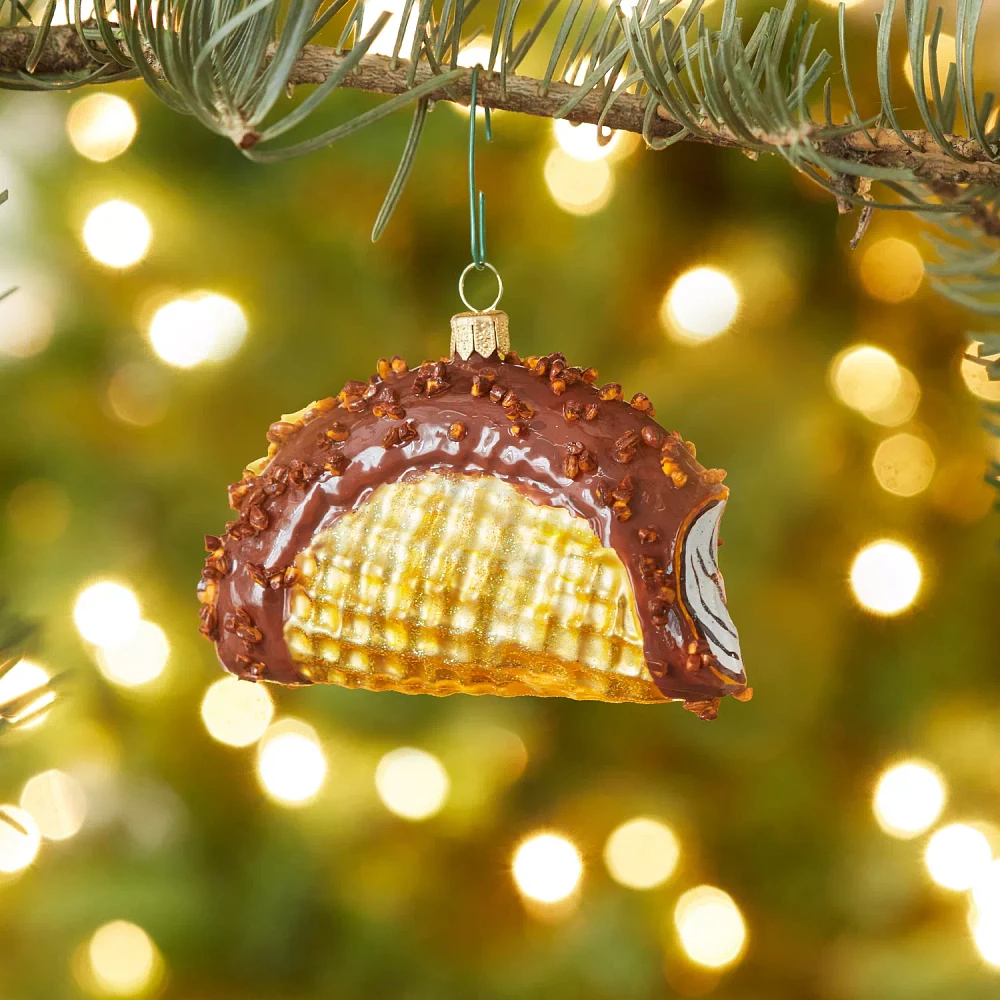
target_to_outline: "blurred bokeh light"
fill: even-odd
[[[88,944],[87,952],[92,976],[101,991],[112,996],[134,996],[143,992],[151,985],[157,970],[158,956],[156,946],[143,928],[129,921],[116,920],[102,926],[95,931]]]
[[[379,797],[388,810],[403,818],[416,821],[427,819],[439,812],[446,802],[450,788],[450,779],[442,763],[433,755],[423,750],[411,747],[402,747],[385,754],[379,762],[375,772],[375,784]]]
[[[691,961],[707,968],[718,969],[730,966],[741,958],[746,944],[747,930],[743,916],[733,899],[721,889],[707,885],[701,885],[685,892],[677,902],[674,912],[674,923],[684,951]]]
[[[553,131],[558,146],[571,157],[584,161],[600,160],[612,155],[622,142],[622,133],[604,130],[603,143],[599,140],[598,126],[584,123],[576,125],[565,119],[555,119],[553,123]]]
[[[661,324],[672,337],[686,343],[701,343],[712,339],[727,330],[736,318],[740,304],[740,296],[732,280],[718,269],[700,266],[679,276],[666,294],[660,309]]]
[[[190,368],[207,361],[220,361],[231,357],[242,344],[247,332],[246,318],[240,306],[230,298],[215,293],[197,292],[189,296],[171,301],[160,307],[153,316],[149,328],[149,337],[155,353],[162,360],[175,367]]]
[[[930,877],[939,886],[954,891],[962,891],[970,889],[986,874],[992,860],[992,852],[988,838],[982,831],[970,825],[955,823],[941,828],[932,835],[926,847],[924,859]]]
[[[86,793],[78,780],[63,771],[52,769],[36,775],[25,784],[20,801],[21,808],[30,814],[35,821],[42,837],[49,840],[65,840],[75,835],[83,825],[87,809]]]
[[[227,676],[216,681],[208,688],[201,702],[201,716],[208,732],[214,739],[229,746],[240,747],[248,746],[258,741],[270,726],[274,712],[273,702],[266,685],[241,680],[233,676]]]
[[[139,603],[133,591],[125,585],[113,581],[105,580],[89,585],[77,597],[73,611],[73,618],[80,635],[88,642],[98,647],[113,648],[128,643],[136,633],[141,620]]]
[[[170,653],[170,644],[164,631],[155,623],[143,620],[139,622],[131,636],[124,643],[98,648],[96,658],[101,673],[114,684],[124,687],[136,687],[146,684],[160,676],[166,666]]]
[[[78,153],[91,160],[104,163],[120,155],[131,145],[137,130],[137,120],[131,105],[123,98],[113,94],[101,92],[87,95],[75,101],[67,114],[66,129],[71,143]]]
[[[873,807],[876,819],[884,832],[901,839],[911,839],[923,833],[933,825],[941,814],[946,798],[946,790],[942,777],[936,768],[919,761],[908,761],[890,766],[879,778],[874,794]]]
[[[547,832],[533,835],[521,843],[515,851],[512,868],[513,877],[518,890],[527,898],[543,904],[555,904],[567,899],[577,890],[583,875],[583,862],[579,852],[573,843],[562,835]]]
[[[23,809],[10,805],[0,805],[0,811],[15,822],[9,823],[0,817],[0,873],[12,874],[21,871],[31,865],[38,853],[41,842],[41,835],[37,824],[32,816]]]
[[[653,888],[664,883],[675,872],[680,854],[680,847],[676,835],[666,824],[650,817],[637,817],[622,824],[613,831],[606,842],[604,853],[605,862],[612,877],[621,884],[630,888],[643,890]]]
[[[552,198],[560,208],[572,214],[582,216],[591,215],[601,210],[609,202],[614,186],[614,177],[606,159],[580,160],[558,147],[550,152],[544,166],[544,177]]]
[[[22,658],[0,676],[0,707],[8,704],[45,686],[50,679],[50,673],[43,667],[31,659]],[[48,713],[41,711],[55,700],[55,692],[45,691],[35,700],[28,699],[24,707],[10,716],[10,721],[30,720],[21,723],[22,728],[37,726],[42,722]]]
[[[934,454],[929,444],[922,438],[914,434],[901,432],[883,440],[876,449],[873,459],[873,469],[878,482],[885,490],[898,496],[909,497],[915,496],[927,489],[932,480],[936,464]]]
[[[902,386],[903,380],[900,368],[893,356],[883,349],[869,345],[861,345],[849,348],[838,355],[831,366],[831,379],[836,396],[846,405],[865,414],[882,412],[893,403]]]
[[[261,786],[270,797],[281,805],[302,806],[313,800],[323,785],[327,774],[327,762],[314,729],[296,720],[283,720],[269,728],[260,741],[258,748],[257,771]]]
[[[913,553],[907,546],[893,540],[881,540],[872,543],[861,550],[855,558],[850,573],[851,586],[860,605],[865,609],[881,615],[889,616],[901,613],[912,605],[920,591],[922,576],[920,565]]]
[[[95,260],[111,268],[122,269],[135,265],[145,257],[152,239],[152,227],[140,208],[124,200],[116,199],[97,205],[88,215],[83,228],[83,239],[86,249]]]
[[[912,243],[902,239],[891,237],[872,243],[864,252],[860,263],[862,281],[870,296],[885,302],[894,303],[902,302],[913,296],[919,288],[923,278],[924,268],[920,253]]]

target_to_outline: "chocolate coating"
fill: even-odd
[[[273,445],[264,469],[230,488],[231,503],[240,513],[222,538],[207,536],[209,554],[201,588],[203,632],[215,642],[222,665],[238,676],[290,684],[306,684],[283,639],[295,556],[320,532],[363,503],[378,486],[431,472],[495,476],[509,483],[534,503],[561,507],[586,520],[602,543],[617,551],[629,575],[642,630],[645,658],[652,677],[666,698],[682,700],[704,718],[714,717],[720,696],[731,693],[743,700],[750,695],[744,678],[723,670],[685,606],[680,580],[683,538],[695,515],[729,496],[720,470],[705,470],[695,459],[692,446],[654,422],[650,402],[642,393],[625,402],[616,383],[594,388],[595,371],[567,367],[559,354],[522,363],[514,356],[427,362],[418,371],[400,371],[400,363],[383,364],[368,383],[350,382],[336,399],[322,401],[297,420],[273,424],[268,436]]]

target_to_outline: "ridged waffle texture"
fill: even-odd
[[[356,509],[319,534],[295,561],[300,576],[293,590],[284,631],[288,649],[306,678],[353,687],[446,695],[451,693],[555,696],[612,701],[662,702],[664,698],[648,673],[631,585],[618,553],[602,545],[586,522],[561,508],[536,505],[496,477],[428,474],[418,479],[381,486]]]

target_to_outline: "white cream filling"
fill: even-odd
[[[727,609],[724,583],[719,569],[717,556],[719,523],[726,503],[720,500],[704,510],[692,524],[684,541],[683,562],[683,585],[686,608],[724,671],[743,681],[745,676],[737,631]]]

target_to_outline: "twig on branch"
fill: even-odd
[[[909,146],[890,128],[875,128],[830,139],[815,139],[813,128],[807,127],[787,136],[760,136],[769,143],[781,146],[804,141],[813,143],[822,154],[866,167],[908,169],[922,182],[943,190],[970,183],[1000,187],[1000,162],[990,160],[974,140],[955,135],[946,136],[955,150],[969,162],[963,162],[948,154],[928,131],[904,130]],[[479,82],[479,102],[490,108],[552,118],[580,88],[554,80],[545,93],[538,79],[510,74],[504,94],[497,74],[483,73]],[[342,81],[341,87],[397,96],[434,77],[434,69],[426,63],[419,64],[413,77],[410,63],[401,57],[393,67],[390,57],[368,53]],[[98,69],[70,26],[52,27],[35,73],[85,73]],[[302,50],[287,80],[292,84],[320,84],[339,70],[348,56],[325,46],[309,45]],[[625,93],[620,95],[603,117],[604,127],[642,134],[648,98]],[[24,71],[34,36],[34,29],[0,30],[0,72]],[[604,98],[596,87],[566,117],[570,122],[597,124],[601,119]],[[747,144],[727,129],[706,126],[707,136],[688,134],[683,140],[742,150]],[[469,76],[429,95],[429,100],[469,103],[470,80]],[[652,138],[670,138],[682,131],[682,126],[661,107],[647,132]]]

